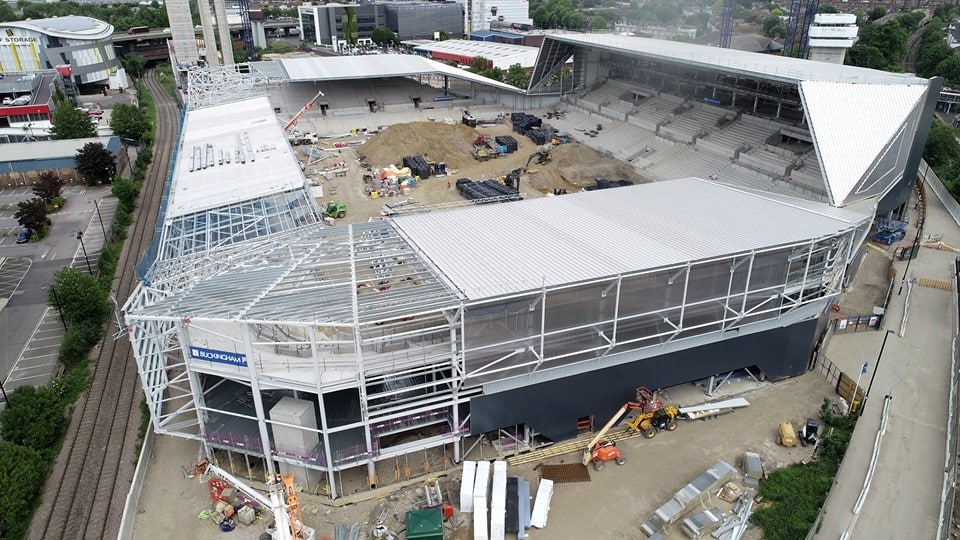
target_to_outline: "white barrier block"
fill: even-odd
[[[505,509],[506,495],[507,465],[505,461],[495,461],[493,465],[493,480],[491,501],[490,524],[490,528],[491,540],[504,540],[505,534],[505,525],[506,513]]]
[[[475,476],[477,463],[474,461],[464,461],[460,492],[460,512],[473,512],[473,492],[475,480]]]
[[[474,520],[474,524],[473,528],[474,532],[474,540],[489,540],[487,520],[487,511],[485,506],[480,505],[476,505],[473,514]]]
[[[477,463],[475,474],[475,481],[473,491],[475,501],[479,497],[484,499],[486,502],[488,495],[490,468],[490,463],[486,461],[481,461]]]
[[[553,490],[553,481],[546,479],[541,479],[534,504],[531,520],[531,526],[541,529],[545,527],[547,522],[547,516],[550,506]]]

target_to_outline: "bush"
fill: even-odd
[[[834,463],[827,461],[819,461],[806,464],[795,464],[773,472],[761,486],[758,495],[764,501],[751,516],[751,520],[764,528],[763,537],[768,540],[793,540],[805,538],[816,518],[830,488],[837,468]]]
[[[117,241],[106,245],[103,249],[100,257],[98,261],[98,266],[101,285],[105,288],[109,289],[115,275],[123,245]]]
[[[44,387],[23,386],[10,393],[7,408],[0,413],[0,436],[6,441],[28,447],[43,453],[53,452],[50,457],[55,456],[56,448],[68,425],[68,419],[64,413],[64,403],[51,389]]]
[[[73,325],[66,333],[59,349],[59,360],[69,368],[75,367],[85,361],[88,353],[93,346],[101,340],[102,336],[102,328],[100,324],[89,322]]]
[[[84,360],[65,372],[63,375],[55,379],[52,384],[52,388],[55,395],[66,405],[72,404],[83,391],[88,387],[89,379],[88,360]]]
[[[123,179],[116,179],[111,186],[111,192],[119,201],[119,205],[128,213],[133,211],[136,205],[137,198],[139,194],[139,189],[133,182]]]
[[[40,496],[49,467],[50,462],[35,450],[7,442],[0,442],[0,538],[24,538],[28,531],[33,512],[40,501]]]
[[[55,273],[54,278],[54,287],[56,298],[52,289],[49,295],[48,304],[54,308],[57,304],[57,299],[65,321],[69,325],[75,325],[87,322],[95,324],[102,324],[103,320],[111,311],[111,305],[108,299],[108,290],[104,289],[96,278],[81,270],[69,267],[65,267]]]

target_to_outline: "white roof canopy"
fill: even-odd
[[[404,77],[417,75],[436,74],[445,75],[496,88],[518,93],[523,91],[508,84],[503,83],[439,62],[415,55],[386,54],[355,56],[299,58],[277,60],[281,63],[291,82],[328,81],[377,78]]]
[[[785,197],[773,197],[693,178],[500,204],[477,206],[455,211],[411,215],[393,218],[397,228],[469,299],[480,299],[650,269],[658,268],[806,241],[845,232],[870,219],[870,215],[802,200],[795,204]]]
[[[304,187],[305,180],[295,156],[290,149],[272,106],[266,96],[253,99],[188,111],[184,124],[166,215],[167,220],[180,216],[267,195]]]
[[[924,84],[903,85],[842,83],[823,81],[804,81],[799,86],[814,143],[819,155],[827,190],[834,204],[843,205],[862,181],[877,157],[900,131],[911,114],[924,97],[928,86]]]

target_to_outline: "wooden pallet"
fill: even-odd
[[[512,466],[544,460],[549,458],[576,452],[583,452],[594,435],[590,434],[574,440],[561,443],[537,450],[512,457],[507,460],[508,464]],[[608,433],[604,438],[605,440],[616,441],[631,439],[642,435],[642,432],[635,431],[631,429],[628,428],[617,431]]]
[[[933,279],[931,278],[919,278],[917,283],[921,286],[940,289],[950,291],[952,291],[953,287],[951,281]]]

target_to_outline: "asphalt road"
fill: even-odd
[[[896,262],[897,280],[884,328],[892,330],[881,356],[880,351],[885,332],[863,332],[833,336],[826,350],[827,356],[846,373],[856,377],[862,362],[869,361],[869,371],[861,384],[864,388],[880,360],[874,384],[827,502],[824,520],[816,538],[834,540],[846,533],[848,539],[915,538],[935,538],[944,470],[951,345],[955,312],[951,291],[915,285],[910,300],[909,316],[904,337],[898,337],[908,288],[899,294],[899,277],[904,275],[906,262]],[[919,257],[911,263],[907,276],[951,281],[951,267],[957,253],[922,248]],[[960,230],[932,192],[929,197],[924,234],[944,234],[944,243],[960,245]],[[881,416],[885,394],[892,396],[886,434],[882,440],[876,472],[862,510],[855,516],[852,510],[863,486]]]
[[[81,185],[72,185],[65,188],[64,195],[67,201],[64,209],[50,216],[53,223],[51,231],[42,241],[15,245],[16,233],[20,228],[13,216],[16,210],[16,203],[33,197],[32,191],[28,188],[0,191],[0,208],[5,208],[0,214],[0,257],[14,258],[25,257],[31,260],[32,264],[18,287],[0,312],[0,379],[5,381],[38,322],[46,306],[47,290],[57,270],[70,264],[76,254],[82,262],[83,254],[75,232],[83,228],[91,263],[95,265],[92,249],[102,244],[102,234],[95,216],[95,206],[88,200],[110,194],[108,187],[91,188]],[[99,241],[94,241],[89,235],[101,235]]]

